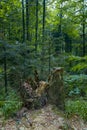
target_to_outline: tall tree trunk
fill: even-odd
[[[36,28],[35,41],[35,49],[37,53],[37,49],[38,43],[37,44],[38,35],[38,0],[36,0]]]
[[[26,0],[26,40],[29,40],[29,8],[28,10],[29,6],[29,2],[30,1]]]
[[[6,52],[6,48],[4,46],[4,75],[5,87],[5,93],[7,96],[7,63]]]
[[[41,74],[43,75],[44,68],[43,64],[44,66],[44,57],[45,53],[44,50],[45,52],[44,46],[45,46],[44,42],[45,34],[45,22],[46,10],[46,3],[45,2],[47,1],[43,0],[43,19],[42,32],[42,55],[41,59],[42,61]]]
[[[85,6],[84,0],[83,1],[83,24],[82,22],[83,32],[82,36],[83,44],[83,56],[85,56],[85,11],[84,13],[85,9],[84,4]]]
[[[63,16],[62,11],[62,0],[61,0],[60,7],[60,19],[59,28],[59,32],[60,42],[61,46],[60,50],[61,54],[63,50],[63,44],[62,35],[63,37],[62,32],[62,14]]]
[[[10,21],[9,19],[9,23],[8,32],[9,36],[8,37],[9,41],[11,38],[11,28],[10,30],[11,26],[10,28],[11,24],[10,26]]]
[[[43,35],[42,33],[43,37],[43,43],[44,41],[45,29],[45,21],[46,9],[46,5],[45,0],[43,0],[43,33],[42,31]]]
[[[22,0],[22,21],[23,33],[23,41],[21,42],[25,42],[25,23],[24,10],[24,0]]]
[[[50,75],[51,63],[51,56],[50,58],[51,53],[50,42],[49,43],[49,73]]]
[[[63,43],[63,39],[62,28],[62,15],[63,17],[62,9],[63,11],[62,6],[62,0],[60,1],[60,5],[59,10],[60,8],[59,13],[59,19],[58,32],[58,39],[55,43],[56,46],[55,49],[56,54],[61,53],[64,51]],[[59,44],[59,45],[58,46],[58,44]]]
[[[24,48],[25,46],[25,39],[26,41],[25,34],[25,8],[24,10],[25,6],[24,8],[24,2],[26,1],[22,0],[22,21],[23,33],[23,41],[22,41],[24,44]],[[25,79],[25,54],[23,57],[23,64],[24,66],[22,78]]]

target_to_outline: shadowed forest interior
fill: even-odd
[[[49,108],[50,113],[52,113],[50,110],[49,105],[52,105],[53,112],[54,110],[57,116],[60,112],[62,114],[65,120],[74,118],[79,119],[84,122],[84,128],[78,127],[76,129],[68,123],[64,124],[61,128],[57,127],[57,129],[53,127],[53,129],[58,130],[85,130],[87,118],[87,0],[0,0],[0,122],[0,126],[1,130],[2,130],[3,126],[3,122],[8,120],[11,118],[16,120],[20,118],[22,120],[24,114],[27,115],[26,112],[34,111],[34,112],[44,109],[45,113]],[[34,123],[30,123],[29,130],[37,129],[31,128]],[[48,130],[48,127],[44,128]],[[19,130],[16,127],[15,130]],[[6,123],[4,123],[5,128]],[[39,130],[44,130],[43,128]]]

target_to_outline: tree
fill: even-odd
[[[41,72],[43,75],[44,68],[43,64],[44,66],[44,62],[45,58],[44,60],[45,52],[45,48],[44,50],[45,44],[45,21],[46,11],[45,13],[46,9],[46,5],[45,0],[43,0],[43,13],[42,26],[42,58],[41,56],[42,63]]]
[[[35,49],[37,53],[37,48],[38,42],[37,44],[38,36],[38,0],[36,0],[36,27],[35,31],[36,29],[35,36]]]
[[[83,6],[82,11],[82,20],[83,18],[82,23],[82,33],[83,45],[83,56],[85,56],[86,52],[85,47],[86,49],[85,40],[86,35],[85,31],[86,25],[85,27],[86,21],[86,17],[85,13],[86,11],[85,4],[85,0],[83,0],[83,4],[82,2]]]
[[[29,0],[26,0],[26,40],[29,40]]]
[[[25,14],[24,9],[24,0],[22,0],[22,21],[23,33],[23,42],[25,42],[25,23],[24,12]]]

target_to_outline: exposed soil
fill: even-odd
[[[38,110],[28,110],[25,114],[26,116],[21,117],[23,118],[17,118],[17,117],[13,119],[6,120],[6,121],[1,118],[0,119],[0,130],[87,130],[87,124],[85,123],[81,120],[80,120],[78,116],[74,115],[72,118],[68,119],[65,118],[64,114],[61,113],[63,112],[57,111],[54,110],[52,105],[47,105],[49,106],[46,106]]]

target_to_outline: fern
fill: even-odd
[[[86,73],[87,69],[87,56],[82,57],[71,55],[67,57],[66,60],[69,64],[70,62],[72,67],[70,69],[71,72],[80,73]]]

